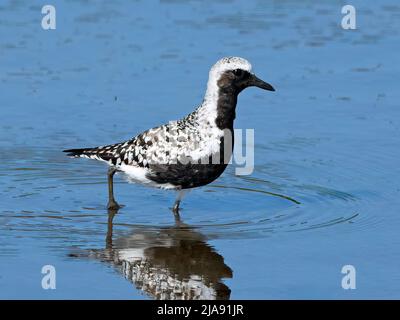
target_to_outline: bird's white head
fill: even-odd
[[[222,74],[227,71],[231,71],[239,69],[244,71],[251,72],[252,67],[250,63],[250,62],[243,58],[239,57],[224,57],[214,64],[210,71],[209,76],[210,78],[219,79]]]
[[[226,57],[219,60],[210,70],[205,99],[209,101],[217,101],[220,90],[226,88],[231,90],[235,94],[239,94],[244,89],[251,86],[255,86],[265,90],[274,91],[274,89],[271,85],[256,77],[254,73],[252,73],[252,65],[246,59],[239,57]]]
[[[235,111],[238,94],[247,87],[255,86],[265,90],[275,91],[271,85],[256,77],[252,70],[252,66],[246,59],[238,57],[225,57],[220,60],[211,68],[207,85],[207,90],[202,104],[198,113],[200,119],[207,123],[216,123],[219,129],[232,126],[235,116]]]

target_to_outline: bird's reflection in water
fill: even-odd
[[[186,225],[177,218],[173,226],[164,228],[138,227],[134,229],[131,235],[113,240],[113,221],[116,211],[109,210],[108,229],[106,239],[106,250],[91,251],[91,256],[110,263],[119,269],[121,273],[139,289],[157,299],[230,299],[230,289],[222,282],[222,278],[232,278],[232,270],[225,264],[222,256],[206,243],[205,236]]]

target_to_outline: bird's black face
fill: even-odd
[[[220,88],[228,87],[229,86],[233,88],[238,94],[243,90],[248,87],[255,86],[262,89],[272,91],[276,91],[269,83],[265,82],[257,77],[253,74],[245,70],[241,69],[236,69],[234,70],[226,71],[221,77],[218,84]]]

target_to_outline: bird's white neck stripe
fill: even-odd
[[[217,83],[217,79],[210,77],[209,82],[208,80],[207,88],[202,104],[198,110],[198,116],[200,121],[208,123],[213,127],[216,126],[215,121],[217,117],[217,108],[219,96],[219,89]]]
[[[219,91],[218,82],[221,77],[223,73],[229,70],[241,69],[250,72],[252,68],[251,64],[247,60],[237,57],[227,57],[229,58],[224,58],[217,62],[211,69],[209,73],[209,79],[207,84],[207,88],[202,105],[201,106],[198,111],[199,118],[202,120],[209,121],[211,125],[216,126],[215,121],[217,117],[217,109],[219,97]]]

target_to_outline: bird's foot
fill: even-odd
[[[179,217],[180,209],[180,208],[179,204],[175,203],[172,209],[173,214],[174,212],[175,217]]]
[[[110,210],[118,210],[124,206],[118,204],[115,200],[110,200],[107,205],[107,209]]]

